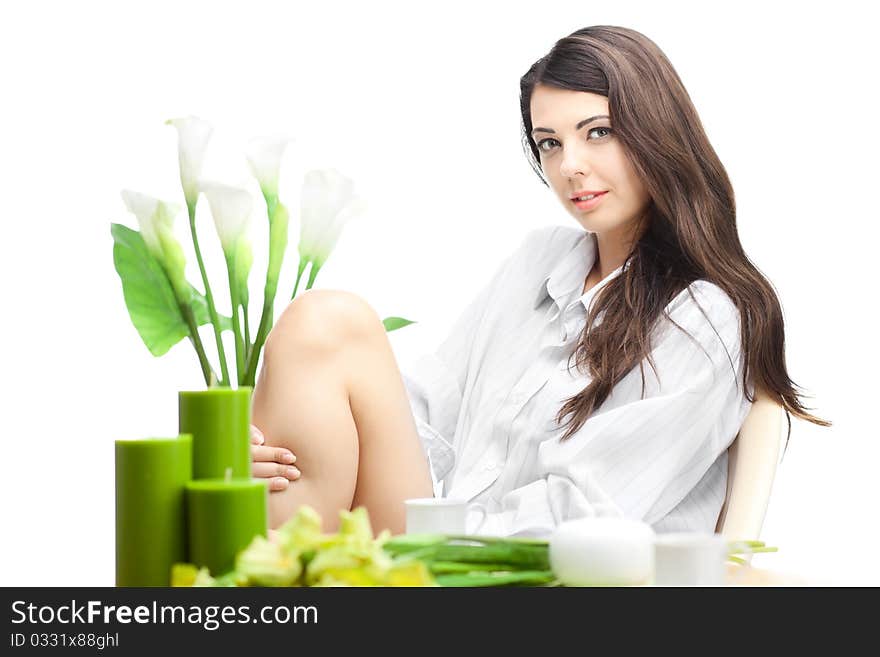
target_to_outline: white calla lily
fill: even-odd
[[[268,199],[277,197],[281,162],[287,145],[294,140],[288,137],[257,137],[250,140],[246,148],[246,155],[251,171],[259,183],[264,196]]]
[[[198,196],[198,184],[208,143],[213,132],[212,126],[206,121],[194,116],[170,119],[164,123],[174,126],[178,132],[178,150],[180,173],[180,178],[188,208],[192,212]]]
[[[170,202],[162,201],[156,198],[130,190],[122,190],[121,195],[129,211],[135,215],[140,229],[140,233],[150,253],[161,263],[172,269],[182,269],[185,265],[185,260],[180,246],[173,234],[173,222],[180,209],[180,205]]]
[[[252,195],[247,190],[215,182],[202,182],[199,187],[208,200],[215,225],[226,259],[232,307],[232,319],[238,380],[241,381],[245,374],[247,349],[241,334],[239,307],[246,298],[247,271],[237,271],[238,266],[249,268],[252,258],[249,247],[241,247],[248,242],[244,238],[250,223],[250,217],[253,204]]]
[[[249,226],[253,200],[251,193],[243,189],[215,182],[204,182],[199,185],[200,190],[204,193],[209,203],[211,212],[224,253],[228,255],[233,255],[238,241],[246,233]]]
[[[161,244],[157,234],[157,227],[154,225],[160,201],[153,197],[129,190],[122,190],[121,195],[128,210],[136,217],[142,237],[149,251],[157,258],[162,258]]]
[[[206,383],[217,379],[207,358],[198,330],[199,322],[193,307],[195,291],[186,279],[185,271],[186,261],[182,247],[173,234],[174,219],[181,209],[178,204],[164,201],[141,193],[126,189],[121,192],[122,199],[130,212],[135,215],[140,229],[139,233],[150,256],[155,259],[168,281],[178,304],[179,315],[187,327],[190,339],[197,354]],[[133,320],[145,342],[152,352],[158,355],[165,352],[173,343],[168,343],[168,333],[155,327],[168,322],[168,308],[145,298],[148,292],[132,292],[130,298],[125,286],[127,282],[142,291],[145,284],[139,271],[125,273],[118,268],[126,294],[126,302]],[[136,261],[139,268],[144,266],[143,253],[129,241],[126,256],[129,266]],[[114,263],[117,257],[116,249],[121,245],[117,242],[114,246]]]
[[[366,202],[360,198],[353,198],[328,224],[315,243],[313,252],[316,265],[321,268],[335,247],[344,228],[350,220],[363,214],[367,208]]]
[[[310,170],[305,176],[301,196],[301,231],[299,245],[299,251],[302,262],[311,261],[315,270],[323,266],[335,246],[344,227],[351,219],[365,211],[366,205],[363,200],[355,196],[353,182],[335,169]]]

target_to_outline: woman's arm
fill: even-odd
[[[736,440],[729,450],[727,496],[715,530],[731,540],[756,540],[760,534],[767,510],[767,505],[774,481],[779,453],[782,446],[784,410],[764,390],[758,390],[753,404]],[[752,555],[747,555],[745,560],[750,561]]]

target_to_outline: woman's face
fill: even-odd
[[[539,84],[534,89],[530,104],[533,129],[532,136],[537,145],[542,169],[549,184],[567,211],[588,231],[600,234],[628,236],[636,229],[636,221],[645,213],[651,198],[635,174],[610,122],[608,99],[598,94],[568,90]],[[571,197],[585,190],[605,192],[592,207],[578,207]]]

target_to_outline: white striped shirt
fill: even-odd
[[[468,501],[467,532],[473,534],[504,536],[545,536],[564,520],[590,516],[623,516],[643,520],[657,531],[714,531],[727,488],[727,451],[751,406],[742,389],[742,366],[739,312],[728,296],[717,286],[701,279],[689,285],[700,306],[683,290],[665,310],[693,339],[662,317],[653,334],[652,355],[660,379],[645,359],[643,398],[641,370],[637,365],[615,386],[607,399],[565,443],[559,440],[566,427],[553,420],[564,400],[583,390],[592,378],[567,362],[586,323],[587,307],[601,287],[622,271],[621,266],[584,294],[582,288],[597,254],[596,235],[570,226],[548,226],[531,231],[516,251],[504,261],[487,286],[470,302],[438,349],[419,358],[402,372],[421,442],[431,467],[436,494]]]

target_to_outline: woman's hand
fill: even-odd
[[[287,449],[272,447],[264,445],[265,439],[263,435],[256,426],[250,425],[252,464],[252,477],[269,479],[269,490],[274,492],[286,490],[290,482],[299,478],[301,473],[297,468],[292,465],[296,460],[296,456]]]

